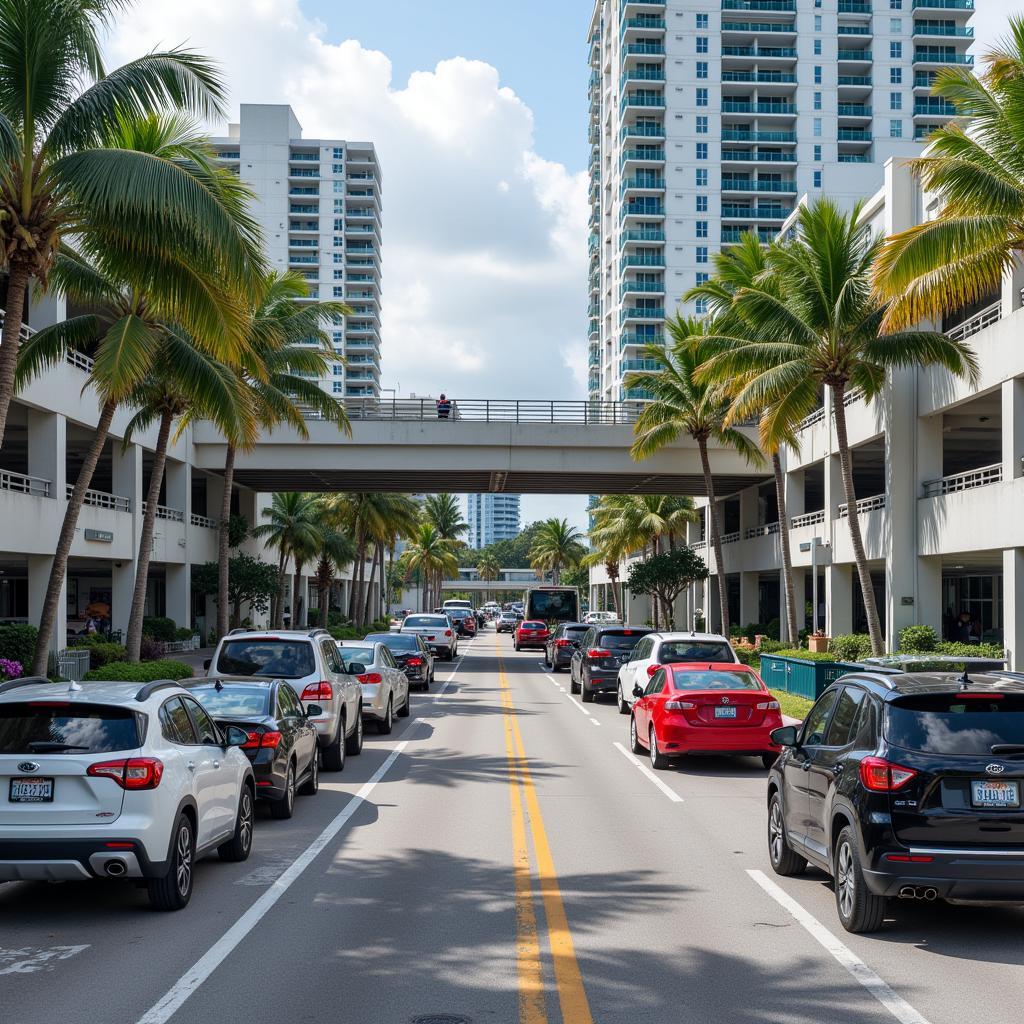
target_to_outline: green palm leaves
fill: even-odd
[[[586,554],[583,534],[575,527],[570,525],[567,519],[550,518],[540,523],[535,535],[529,554],[532,567],[543,572],[551,572],[553,585],[559,585],[562,568],[578,565]]]

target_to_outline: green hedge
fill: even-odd
[[[143,618],[142,631],[143,635],[162,642],[170,642],[176,640],[177,627],[175,621],[165,616],[150,616]]]
[[[975,644],[953,641],[939,641],[935,647],[936,653],[961,657],[991,658],[1001,660],[1005,657],[1005,652],[1002,646],[998,644]]]
[[[73,642],[72,647],[88,649],[90,657],[90,669],[96,669],[113,662],[122,661],[126,655],[126,649],[124,645],[113,643],[98,635],[88,637],[78,638]]]
[[[161,679],[181,680],[192,677],[193,671],[191,667],[183,662],[172,660],[162,660],[137,663],[131,663],[122,661],[112,662],[96,669],[92,669],[84,675],[84,680],[121,681],[145,683]]]
[[[835,654],[828,652],[814,652],[804,649],[784,649],[771,652],[773,656],[795,658],[807,661],[826,662],[834,662],[839,660]]]
[[[925,625],[912,625],[902,628],[898,635],[898,643],[900,651],[904,653],[919,653],[935,651],[940,640],[936,632],[932,627]]]
[[[28,672],[33,662],[38,636],[38,630],[33,626],[25,624],[5,624],[0,626],[0,658],[16,661],[22,664],[24,671]]]
[[[831,638],[829,642],[829,652],[835,655],[836,659],[847,662],[857,662],[872,655],[871,637],[867,634],[845,634]]]

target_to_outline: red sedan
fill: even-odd
[[[514,649],[518,651],[530,647],[544,649],[550,637],[550,633],[547,624],[543,621],[525,620],[518,625],[514,632],[513,639]]]
[[[630,725],[631,746],[634,753],[649,751],[653,768],[668,768],[671,760],[686,754],[726,754],[760,756],[766,768],[773,764],[780,749],[770,739],[770,732],[782,725],[779,705],[755,671],[741,663],[670,663],[658,668],[644,689],[636,685]]]

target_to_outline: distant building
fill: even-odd
[[[466,539],[470,548],[479,549],[498,541],[514,539],[520,532],[520,494],[468,494],[467,499],[467,519],[470,529]]]

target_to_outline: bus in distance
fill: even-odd
[[[527,590],[524,596],[525,620],[540,620],[548,623],[579,622],[579,596],[577,588],[561,586],[537,586]]]

